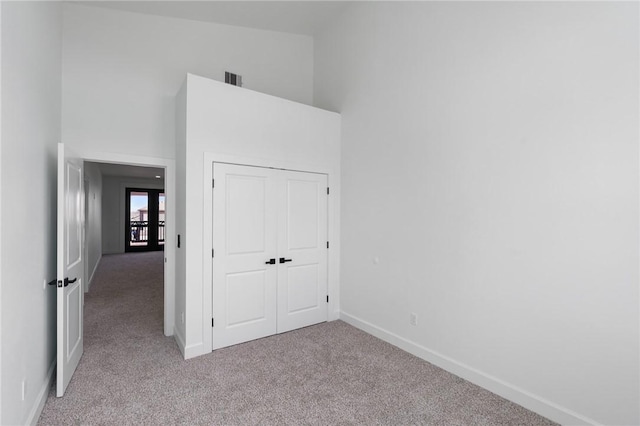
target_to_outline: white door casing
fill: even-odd
[[[56,396],[62,397],[83,354],[83,328],[84,264],[83,244],[84,238],[84,220],[83,161],[69,153],[68,149],[61,142],[58,147],[57,240],[57,374]]]
[[[277,241],[276,236],[277,221],[276,210],[277,197],[275,171],[270,169],[220,164],[215,164],[213,172],[215,186],[213,196],[213,235],[216,241],[213,265],[214,295],[213,306],[216,323],[213,329],[213,349],[216,349],[275,334],[276,330]]]
[[[85,161],[119,164],[144,167],[152,167],[163,168],[165,172],[164,184],[166,201],[165,232],[165,245],[164,250],[165,254],[164,277],[164,336],[174,335],[175,311],[175,259],[176,253],[175,212],[175,202],[173,202],[176,193],[175,188],[175,160],[126,154],[99,152],[89,150],[79,152],[81,158]],[[124,187],[121,191],[124,198]]]
[[[327,321],[327,282],[327,226],[327,175],[283,170],[279,171],[278,234],[278,315],[277,332],[280,333],[322,322]]]
[[[214,163],[213,168],[214,185],[212,198],[213,204],[213,312],[215,320],[212,336],[214,350],[239,343],[326,321],[328,316],[327,299],[328,270],[327,255],[328,206],[327,201],[327,174],[281,170],[259,167]]]

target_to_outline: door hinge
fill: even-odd
[[[327,303],[329,303],[329,295],[327,295],[326,298]]]
[[[214,318],[212,318],[212,327],[214,327]]]
[[[327,187],[327,195],[331,194],[330,193],[330,189],[331,188]]]
[[[327,240],[326,246],[328,250],[329,248],[329,242]]]
[[[215,186],[215,181],[216,180],[212,179],[212,188],[216,187]]]
[[[214,256],[214,249],[212,249],[212,259]]]

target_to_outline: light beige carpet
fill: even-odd
[[[162,252],[104,256],[85,304],[85,352],[64,397],[56,399],[54,388],[50,393],[39,422],[43,425],[84,424],[114,424],[307,425],[361,424],[366,425],[548,425],[552,422],[365,333],[341,321],[326,323],[224,349],[187,361],[183,360],[173,338],[164,337],[162,328],[163,292]]]

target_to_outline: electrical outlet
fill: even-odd
[[[418,321],[417,314],[415,313],[410,313],[410,319],[409,317],[410,323],[410,325],[415,326],[417,326]]]
[[[24,401],[25,401],[27,388],[27,384],[26,379],[24,379],[22,380],[21,393],[21,400]]]

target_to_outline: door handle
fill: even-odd
[[[69,286],[67,285],[72,284],[76,282],[77,281],[77,277],[70,280],[69,279],[67,276],[64,280],[64,287]]]
[[[270,265],[276,264],[276,259],[274,258],[271,259],[265,262],[265,264],[272,264]]]
[[[293,260],[291,259],[286,259],[282,257],[279,259],[279,263],[281,263],[281,264],[283,263],[290,262]]]

